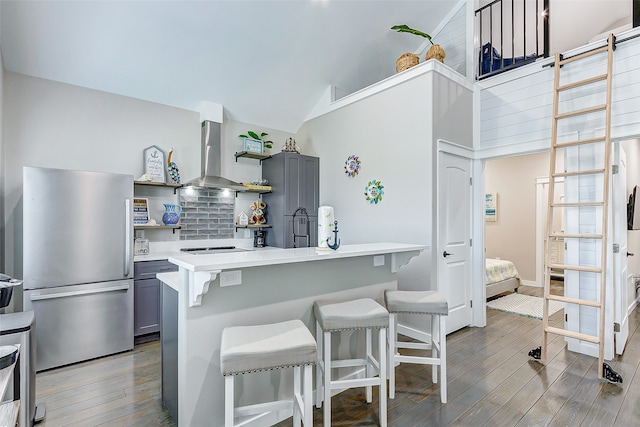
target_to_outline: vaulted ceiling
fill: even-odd
[[[64,1],[3,1],[1,5],[1,49],[4,68],[10,71],[192,110],[200,111],[202,101],[223,105],[228,118],[294,133],[329,86],[333,85],[347,92],[356,91],[395,73],[395,60],[401,53],[418,49],[425,39],[389,30],[392,25],[405,24],[429,33],[434,31],[459,0],[308,0],[108,1],[86,0]]]

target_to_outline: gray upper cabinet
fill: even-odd
[[[262,162],[262,177],[268,180],[273,189],[272,193],[263,195],[263,199],[267,204],[267,222],[274,227],[266,231],[266,245],[285,248],[293,246],[294,225],[298,234],[306,234],[306,218],[298,213],[293,224],[293,215],[298,208],[305,208],[309,216],[309,227],[310,235],[308,242],[310,246],[317,246],[317,212],[319,204],[319,158],[287,152],[281,152]],[[303,238],[296,239],[297,246],[307,246],[307,239]]]

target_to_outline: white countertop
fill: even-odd
[[[425,250],[427,245],[392,243],[371,243],[369,244],[343,245],[337,250],[320,250],[313,247],[283,249],[275,248],[262,248],[262,250],[253,250],[245,252],[238,252],[204,255],[197,255],[182,253],[171,255],[167,260],[190,271],[196,272],[205,271],[218,271],[239,268],[304,262],[382,254]]]
[[[134,255],[134,262],[143,261],[150,261],[165,260],[171,257],[181,255],[180,249],[185,248],[210,247],[221,246],[233,246],[249,250],[255,250],[274,249],[269,247],[261,248],[253,248],[253,239],[208,239],[210,240],[169,241],[149,242],[149,255]]]

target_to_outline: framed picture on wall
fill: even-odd
[[[497,193],[486,193],[485,196],[485,220],[488,222],[493,222],[497,221]]]

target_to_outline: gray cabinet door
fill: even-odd
[[[309,243],[312,247],[317,245],[317,222],[316,217],[319,204],[319,159],[315,157],[302,155],[295,153],[278,153],[263,162],[263,178],[268,179],[273,188],[272,193],[266,194],[262,197],[267,204],[267,222],[272,225],[271,229],[266,230],[266,242],[268,246],[285,247],[283,248],[293,247],[293,213],[300,207],[307,209],[310,219],[310,234]],[[296,234],[304,234],[306,230],[306,224],[296,216]],[[297,239],[297,246],[307,246],[306,239]]]
[[[161,331],[161,324],[160,320],[161,314],[160,297],[161,289],[161,282],[156,278],[156,274],[161,272],[178,271],[177,266],[165,260],[159,260],[155,261],[142,261],[134,263],[134,337],[142,335],[154,333]]]
[[[161,357],[161,370],[162,400],[172,417],[177,423],[178,417],[178,292],[166,284],[162,284],[162,310]]]
[[[157,279],[134,280],[134,336],[137,336],[160,331],[160,287],[162,283]]]

